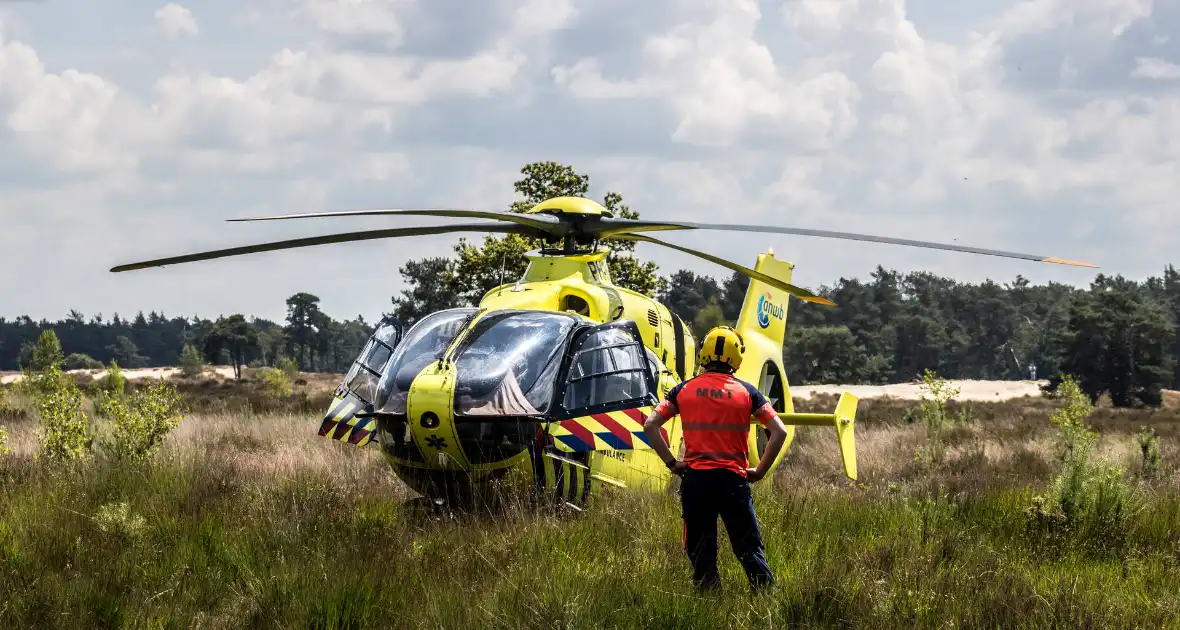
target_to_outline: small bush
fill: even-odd
[[[293,388],[291,380],[287,373],[276,368],[265,367],[258,369],[254,375],[264,391],[270,395],[278,397],[289,397],[293,392]]]
[[[14,416],[18,414],[19,410],[5,387],[0,387],[0,416]]]
[[[79,459],[88,455],[93,441],[90,419],[83,407],[84,397],[74,381],[58,368],[52,367],[28,380],[35,382],[37,407],[42,423],[38,457],[56,463]]]
[[[281,356],[276,363],[277,368],[287,375],[288,378],[293,380],[299,377],[299,366],[292,358],[285,356]]]
[[[125,394],[126,386],[126,380],[117,362],[112,360],[106,375],[99,379],[92,381],[90,388],[90,393],[94,406],[96,414],[102,417],[111,417],[110,407],[114,402],[122,400]]]
[[[180,405],[180,395],[172,384],[160,380],[142,388],[138,388],[125,400],[113,397],[108,400],[106,410],[114,422],[114,439],[110,449],[117,457],[132,459],[144,459],[152,453],[173,429],[179,426],[182,416]]]
[[[112,360],[109,367],[107,375],[103,381],[105,390],[118,398],[122,398],[125,392],[126,383],[126,379],[123,374],[120,367],[116,361]]]
[[[185,344],[182,349],[180,357],[180,365],[182,375],[188,378],[198,378],[203,372],[204,366],[201,355],[191,344]]]
[[[61,368],[65,360],[60,342],[54,330],[48,329],[42,331],[38,340],[31,348],[27,347],[23,349],[20,361],[22,371],[29,372],[42,372],[52,368]]]
[[[914,459],[935,463],[944,461],[946,446],[945,432],[955,423],[966,423],[970,421],[970,414],[965,408],[957,414],[952,415],[949,409],[949,402],[960,393],[959,389],[951,386],[946,380],[938,376],[932,371],[928,369],[923,373],[919,409],[916,415],[926,424],[928,440]],[[909,419],[911,422],[916,419],[912,414]]]
[[[63,363],[64,370],[95,370],[103,368],[103,364],[89,355],[81,353],[74,353],[66,357]]]
[[[1141,473],[1144,478],[1157,478],[1160,472],[1161,456],[1159,440],[1153,428],[1143,426],[1137,436],[1140,448],[1141,460]]]
[[[9,440],[6,427],[0,425],[0,459],[10,454],[13,451],[9,445]]]
[[[1045,496],[1035,498],[1030,514],[1041,531],[1057,539],[1070,538],[1091,547],[1110,548],[1119,546],[1126,536],[1126,525],[1138,501],[1138,492],[1128,481],[1122,467],[1094,453],[1100,435],[1088,425],[1087,420],[1093,410],[1092,404],[1073,379],[1066,376],[1057,388],[1056,397],[1066,404],[1050,414],[1050,420],[1058,427],[1062,467]]]

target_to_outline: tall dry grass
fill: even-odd
[[[37,419],[13,413],[7,422],[16,453],[0,462],[0,627],[94,627],[693,628],[847,627],[851,628],[1164,627],[1180,625],[1180,541],[1180,478],[1176,469],[1178,412],[1096,411],[1092,420],[1102,433],[1101,452],[1127,458],[1127,473],[1145,500],[1119,531],[1057,536],[1038,529],[1029,507],[1060,469],[1049,415],[1054,403],[1035,399],[972,405],[969,421],[948,430],[946,455],[940,462],[914,461],[926,435],[912,402],[863,399],[857,430],[861,480],[853,485],[843,478],[832,431],[804,426],[776,478],[755,486],[757,504],[778,586],[762,598],[747,595],[739,567],[722,543],[723,593],[700,597],[691,590],[674,495],[600,495],[585,514],[563,514],[512,504],[494,514],[448,514],[419,509],[376,452],[316,438],[318,416],[299,395],[254,406],[249,385],[187,387],[191,413],[152,461],[141,465],[94,459],[55,472],[32,459]],[[1137,479],[1135,432],[1146,422],[1161,436],[1162,471],[1151,479]],[[798,410],[833,408],[835,400],[796,401]]]

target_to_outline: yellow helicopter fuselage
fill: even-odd
[[[581,505],[602,487],[665,489],[673,477],[643,435],[643,419],[670,388],[696,374],[696,342],[689,327],[659,301],[613,284],[606,264],[607,250],[579,255],[549,256],[536,251],[519,281],[491,289],[475,308],[445,310],[428,315],[398,338],[388,352],[372,340],[345,379],[320,428],[322,436],[361,446],[376,441],[400,478],[415,491],[430,497],[464,497],[492,483],[529,487],[557,502]],[[757,385],[788,423],[788,437],[776,467],[794,436],[794,424],[841,424],[831,414],[794,414],[782,359],[788,296],[752,280],[736,327],[746,339],[747,350],[737,377]],[[840,440],[848,475],[855,478],[855,462],[851,447],[851,423],[856,401],[848,395],[839,408],[849,438]],[[789,283],[793,266],[768,254],[759,254],[756,269]],[[675,453],[682,445],[679,417],[664,426],[664,436]],[[766,435],[752,426],[749,442],[751,466],[757,463]],[[532,330],[500,336],[507,345],[495,346],[496,330]],[[376,369],[362,369],[373,352],[377,352]],[[425,343],[433,330],[445,331]]]

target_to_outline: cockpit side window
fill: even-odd
[[[378,324],[376,329],[351,367],[344,380],[343,384],[351,393],[370,406],[375,398],[378,382],[388,360],[392,355],[397,344],[401,333],[401,324],[395,319],[387,319]]]
[[[658,368],[650,361],[637,333],[619,326],[609,326],[592,330],[579,345],[572,359],[562,404],[567,411],[603,408],[619,404],[645,400],[652,396],[653,384],[658,377]]]

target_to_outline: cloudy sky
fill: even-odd
[[[1143,278],[1180,259],[1180,175],[1180,5],[1174,0],[773,0],[593,0],[189,0],[181,4],[124,0],[0,2],[0,316],[62,317],[71,307],[88,314],[155,310],[184,315],[241,312],[281,318],[284,298],[300,290],[317,293],[332,316],[377,318],[402,285],[396,269],[409,258],[448,252],[457,235],[329,246],[121,274],[107,272],[112,265],[207,249],[373,226],[426,225],[427,218],[340,219],[250,224],[224,223],[239,216],[377,207],[506,207],[513,199],[512,183],[525,162],[553,159],[589,174],[594,197],[616,189],[643,217],[791,225],[943,241],[1095,262],[1105,272]],[[812,287],[850,276],[866,277],[877,264],[902,270],[923,269],[969,281],[1016,277],[1087,285],[1095,270],[873,244],[784,236],[697,232],[667,235],[668,240],[751,264],[753,250],[768,247],[797,264],[796,283]],[[639,245],[667,273],[683,267],[724,275],[725,271],[677,252]]]

